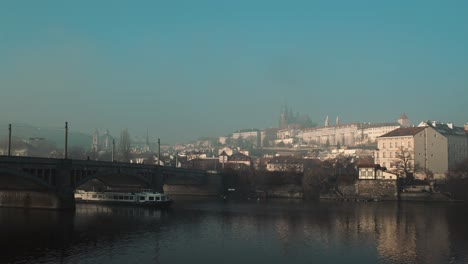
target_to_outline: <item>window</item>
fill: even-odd
[[[389,158],[392,158],[392,152],[389,152]]]
[[[376,152],[376,158],[379,158],[379,152]]]
[[[382,154],[383,159],[384,158],[386,158],[386,155],[384,151]]]
[[[160,201],[160,197],[156,197],[156,201]]]
[[[392,142],[389,143],[389,144],[390,149],[391,148],[393,147]]]
[[[382,148],[385,149],[385,143],[382,143]]]
[[[154,201],[154,197],[153,196],[149,196],[149,200],[152,201]]]
[[[411,147],[411,141],[408,141],[408,147]]]
[[[97,195],[92,195],[92,198],[97,198]]]
[[[145,197],[144,196],[140,196],[139,200],[140,198],[140,201],[144,201],[145,199]]]

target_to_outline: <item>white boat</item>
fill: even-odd
[[[163,193],[156,192],[150,191],[145,190],[140,192],[123,192],[111,191],[99,192],[93,191],[75,190],[75,201],[80,202],[112,203],[127,204],[145,205],[149,205],[164,208],[169,206],[173,201],[169,196]]]

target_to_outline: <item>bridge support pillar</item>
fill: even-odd
[[[64,159],[58,167],[57,172],[56,184],[56,188],[55,192],[59,203],[57,204],[61,207],[55,209],[75,209],[74,189],[72,186],[71,176],[72,164],[72,160]]]
[[[152,172],[152,176],[151,187],[152,189],[158,192],[164,192],[163,187],[164,180],[161,166],[159,166]]]

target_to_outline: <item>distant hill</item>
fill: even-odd
[[[65,128],[57,128],[39,127],[33,126],[26,124],[12,124],[12,137],[19,138],[24,140],[39,139],[43,139],[56,144],[57,148],[64,148],[65,132]],[[92,136],[84,133],[79,132],[69,131],[68,136],[68,143],[69,147],[73,146],[82,147],[86,149],[91,147],[92,140]],[[5,129],[0,129],[0,140],[8,136],[8,128],[6,125]]]

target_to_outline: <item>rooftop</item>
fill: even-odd
[[[406,128],[399,128],[394,130],[379,137],[379,138],[388,137],[394,137],[409,136],[413,136],[424,130],[427,127],[408,127]]]

